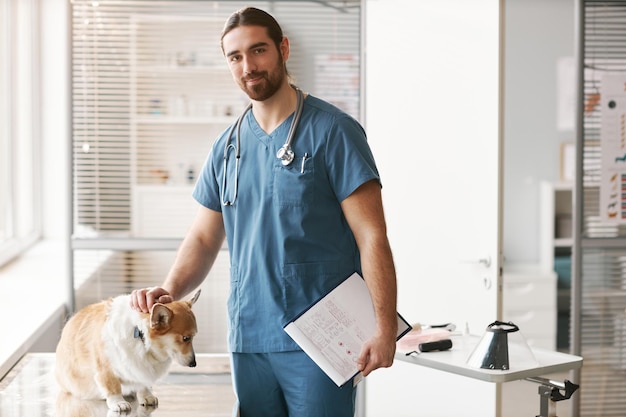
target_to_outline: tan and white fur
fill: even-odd
[[[197,324],[192,308],[200,293],[199,289],[190,300],[154,305],[149,314],[136,311],[131,308],[129,295],[122,295],[86,307],[78,311],[65,325],[56,350],[56,376],[60,389],[82,399],[105,399],[109,410],[127,412],[131,410],[131,405],[123,396],[136,396],[139,405],[157,407],[159,401],[151,392],[151,385],[168,372],[172,359],[183,366],[196,367],[196,361],[192,341],[197,332]]]

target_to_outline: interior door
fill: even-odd
[[[399,309],[408,321],[429,324],[453,322],[462,330],[467,324],[471,333],[481,335],[488,324],[500,317],[501,303],[501,197],[500,82],[500,2],[493,0],[367,0],[365,11],[365,54],[366,128],[382,177],[384,202],[389,234],[396,264],[399,288]],[[499,390],[496,385],[397,361],[393,367],[375,372],[365,382],[365,413],[368,417],[403,416],[495,416],[499,407]]]

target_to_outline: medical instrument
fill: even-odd
[[[295,132],[302,114],[303,104],[303,94],[301,90],[297,87],[293,86],[297,93],[297,103],[294,118],[291,124],[289,132],[286,140],[282,147],[277,151],[276,155],[278,159],[280,159],[283,166],[287,166],[291,164],[295,158],[295,154],[291,148],[291,146]]]
[[[299,171],[302,173],[304,173],[304,167],[306,160],[308,157],[309,156],[306,152],[302,158],[301,170]]]
[[[230,130],[229,130],[224,149],[224,161],[221,196],[223,206],[232,206],[237,198],[240,154],[240,130],[242,121],[247,112],[252,108],[251,102],[245,109]],[[302,115],[304,96],[302,92],[298,87],[292,85],[297,94],[297,101],[295,113],[285,142],[281,148],[277,151],[276,156],[281,162],[283,166],[287,166],[291,164],[296,157],[291,147],[295,133]],[[226,182],[228,162],[228,156],[232,149],[235,153],[235,158],[234,189],[232,199],[226,199]],[[233,133],[235,133],[235,138],[236,146],[231,143]],[[309,155],[307,153],[303,159],[302,168],[303,171],[305,158]]]
[[[240,140],[239,142],[240,127],[243,117],[252,106],[251,102],[246,108],[235,124],[230,129],[226,143],[224,153],[224,161],[221,196],[222,204],[226,206],[232,205],[236,200],[238,188],[238,178],[240,154]],[[226,185],[228,154],[231,149],[235,152],[235,181],[233,198],[228,200],[225,199]],[[236,136],[237,146],[235,147],[230,141],[232,134],[236,128]]]

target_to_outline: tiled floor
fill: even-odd
[[[229,360],[227,355],[197,355],[198,366],[194,368],[185,368],[173,364],[169,374],[153,386],[153,391],[159,399],[159,408],[147,408],[132,402],[133,409],[131,413],[122,415],[126,417],[200,417],[212,417],[231,416],[233,406],[235,399],[231,384]],[[0,383],[0,417],[119,417],[119,414],[109,412],[104,401],[82,401],[59,393],[53,376],[54,353],[27,354],[20,362]]]

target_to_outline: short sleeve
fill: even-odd
[[[357,121],[348,115],[339,115],[330,130],[327,140],[325,153],[329,178],[338,200],[342,201],[355,191],[361,185],[370,180],[375,179],[380,182],[380,176],[371,150],[368,143],[365,131]]]

